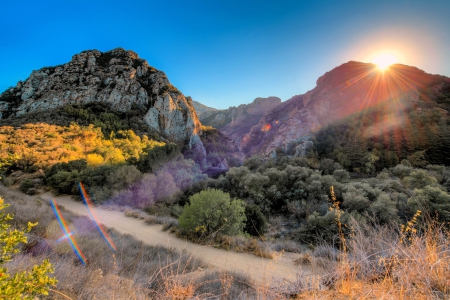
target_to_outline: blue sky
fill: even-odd
[[[283,101],[314,88],[317,78],[333,68],[350,60],[370,62],[374,55],[385,51],[394,52],[400,63],[416,66],[429,73],[450,75],[450,0],[418,1],[289,1],[285,0],[271,1],[211,1],[155,1],[21,1],[4,1],[0,6],[2,13],[0,20],[0,91],[28,77],[32,70],[68,62],[74,54],[90,49],[106,51],[119,47],[135,51],[151,65],[165,72],[172,84],[186,95],[209,106],[223,108],[251,102],[256,97],[279,96]]]

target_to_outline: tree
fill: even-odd
[[[245,212],[244,201],[237,199],[231,200],[229,194],[215,189],[208,189],[193,195],[189,198],[191,204],[186,204],[179,219],[179,225],[181,229],[190,234],[202,234],[211,235],[219,232],[228,235],[237,235],[242,233],[244,228],[246,219]]]
[[[369,152],[366,156],[366,160],[367,160],[365,164],[367,173],[374,173],[376,169],[376,165],[375,167],[376,162],[380,159],[375,152],[376,151],[371,151],[373,152]]]
[[[37,295],[48,295],[48,291],[50,287],[56,285],[57,280],[49,276],[49,273],[53,273],[54,269],[48,259],[44,260],[40,265],[35,265],[30,272],[18,272],[12,276],[9,274],[8,270],[3,264],[11,260],[14,254],[20,251],[17,247],[21,243],[27,243],[27,237],[24,235],[31,230],[31,228],[37,225],[29,222],[26,230],[10,229],[11,225],[7,222],[13,219],[11,215],[2,212],[8,206],[0,196],[0,299],[35,299]]]
[[[408,161],[410,161],[413,167],[423,167],[427,165],[428,163],[426,159],[425,158],[425,150],[421,151],[417,151],[407,157]]]

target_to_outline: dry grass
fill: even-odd
[[[259,257],[273,259],[277,252],[271,250],[266,243],[262,242],[257,239],[252,237],[248,238],[249,237],[235,236],[220,235],[215,237],[214,241],[210,243],[215,246],[223,249],[230,250],[237,252],[248,253],[253,254]]]
[[[88,219],[63,212],[64,217],[79,233],[78,243],[85,253],[90,264],[86,267],[80,264],[71,251],[53,246],[48,234],[54,218],[48,205],[29,196],[2,195],[12,206],[8,209],[15,214],[14,223],[19,227],[29,220],[40,223],[29,236],[30,243],[23,248],[23,252],[6,266],[12,271],[26,269],[48,257],[55,266],[55,275],[59,281],[55,290],[51,294],[53,299],[333,299],[450,299],[450,233],[445,227],[432,220],[418,224],[411,223],[406,228],[400,229],[395,225],[374,227],[352,223],[352,234],[346,238],[346,251],[339,251],[326,244],[317,246],[310,254],[303,252],[296,262],[312,268],[325,266],[330,272],[318,281],[304,282],[299,278],[298,282],[265,282],[254,285],[246,276],[209,269],[201,262],[184,253],[161,247],[146,246],[129,235],[122,235],[113,230],[108,231],[116,242],[117,250],[114,256]],[[261,241],[253,240],[247,245],[245,239],[222,236],[223,247],[237,247],[244,252],[259,251]]]
[[[354,235],[347,239],[348,253],[340,252],[340,261],[334,264],[335,270],[323,279],[324,283],[328,286],[328,290],[324,291],[319,290],[297,293],[297,299],[450,299],[450,238],[448,230],[431,220],[421,227],[421,234],[415,233],[400,232],[392,227],[387,226],[378,228],[362,227],[355,224]]]
[[[186,253],[181,253],[172,249],[148,246],[129,235],[123,235],[114,230],[107,230],[117,246],[116,252],[112,252],[102,238],[91,221],[87,218],[74,215],[61,208],[63,216],[71,229],[77,231],[76,240],[88,260],[88,266],[83,266],[77,259],[70,248],[56,243],[53,238],[53,231],[59,229],[50,206],[46,203],[18,193],[5,193],[5,189],[0,186],[0,193],[10,205],[8,212],[14,214],[13,226],[22,227],[29,220],[40,223],[29,235],[29,243],[22,248],[22,253],[6,266],[13,272],[30,269],[36,263],[48,257],[55,268],[55,275],[58,280],[57,286],[51,293],[51,299],[187,299],[192,297],[199,299],[239,299],[229,296],[225,290],[239,290],[240,280],[247,286],[246,290],[253,291],[249,279],[235,274],[213,272],[203,274],[199,277],[194,276],[198,270],[207,270],[208,266]],[[179,276],[185,276],[192,280],[178,281]],[[227,280],[222,278],[233,278],[233,283],[230,287]],[[204,297],[206,290],[208,297]],[[218,289],[217,282],[221,283]]]

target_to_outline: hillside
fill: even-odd
[[[15,119],[22,118],[26,121],[29,114],[38,114],[39,121],[47,121],[51,120],[51,112],[70,105],[74,105],[84,107],[89,104],[96,103],[103,103],[113,112],[117,112],[121,114],[139,115],[139,119],[151,129],[163,135],[174,142],[193,142],[198,141],[198,136],[201,132],[201,127],[191,101],[187,98],[171,84],[164,73],[152,67],[132,51],[127,51],[121,48],[117,48],[107,52],[101,52],[97,50],[84,51],[73,56],[71,61],[63,65],[42,68],[33,72],[25,81],[19,81],[16,86],[8,89],[0,95],[0,119],[4,119],[3,124],[11,122]],[[45,120],[41,118],[44,112],[49,118]]]
[[[368,64],[349,62],[320,77],[314,90],[281,103],[279,98],[257,99],[251,104],[214,112],[203,120],[215,122],[219,129],[203,125],[189,136],[189,119],[184,128],[177,112],[170,112],[173,97],[184,97],[172,87],[164,91],[163,102],[170,106],[143,106],[127,97],[124,103],[81,99],[63,105],[55,100],[51,109],[47,107],[52,90],[47,91],[45,102],[33,94],[30,101],[18,101],[26,91],[21,84],[2,94],[5,117],[0,124],[0,175],[7,194],[15,193],[12,188],[44,199],[51,198],[80,214],[87,214],[86,206],[72,201],[68,195],[80,195],[88,206],[101,205],[107,213],[101,213],[106,224],[117,229],[111,233],[121,250],[102,265],[96,261],[107,247],[98,239],[87,239],[84,231],[75,232],[90,264],[86,270],[68,252],[62,253],[44,245],[56,245],[62,233],[49,235],[48,224],[56,224],[51,210],[39,200],[9,200],[20,218],[43,224],[39,232],[34,231],[32,242],[22,249],[26,261],[36,253],[43,257],[50,257],[56,266],[62,261],[72,270],[80,270],[75,289],[60,284],[55,290],[74,293],[74,298],[92,298],[97,289],[86,283],[92,268],[123,282],[135,285],[144,299],[173,298],[172,285],[189,291],[182,298],[204,295],[202,285],[218,282],[229,287],[235,283],[236,293],[227,295],[224,299],[257,298],[277,299],[310,298],[308,293],[322,292],[341,295],[343,282],[356,287],[361,296],[369,289],[375,298],[383,298],[376,288],[382,278],[388,292],[401,300],[406,285],[412,300],[435,291],[448,296],[448,226],[450,219],[450,172],[447,155],[450,144],[450,134],[448,117],[450,80],[443,76],[427,74],[415,68],[398,65],[383,73]],[[119,232],[131,234],[138,229],[140,240],[152,245],[170,241],[171,250],[125,242]],[[178,254],[175,249],[182,249],[181,269],[167,269],[171,276],[153,280],[141,275],[172,267]],[[190,264],[190,258],[201,258],[213,266],[240,272],[233,275],[195,268],[199,263]],[[149,124],[147,116],[152,110],[164,121],[156,127]],[[319,275],[313,285],[303,285],[310,277],[308,269]],[[59,267],[54,273],[65,285],[68,281]],[[197,118],[196,112],[189,106],[186,116]],[[97,285],[106,288],[108,282],[99,280]],[[250,157],[244,163],[241,149]],[[138,264],[140,273],[128,270]],[[51,77],[56,82],[68,74]],[[183,114],[183,101],[176,110]],[[147,224],[126,217],[142,218]],[[155,265],[154,257],[165,258]],[[215,247],[195,246],[192,242]],[[186,282],[178,286],[179,279],[185,278]],[[172,258],[160,254],[170,251]],[[427,281],[437,269],[438,275]],[[268,279],[266,271],[276,277]],[[241,279],[248,274],[253,280]],[[428,259],[409,260],[421,256]],[[150,255],[141,258],[141,251]],[[417,270],[425,270],[417,277]],[[165,123],[172,116],[175,120]]]
[[[175,143],[179,146],[186,158],[192,158],[204,172],[212,167],[214,173],[228,171],[228,164],[234,166],[242,163],[241,153],[235,144],[225,137],[203,133],[191,98],[185,96],[171,84],[164,72],[155,69],[134,52],[118,48],[105,52],[94,50],[84,51],[73,56],[71,61],[62,65],[42,68],[33,72],[25,81],[18,82],[15,87],[9,88],[0,95],[0,126],[12,126],[19,130],[28,124],[39,124],[43,123],[61,126],[70,131],[72,121],[82,126],[93,126],[101,129],[105,139],[113,139],[116,133],[129,130],[141,137],[147,136],[154,140],[166,143]],[[4,152],[1,158],[3,162],[8,156],[18,153]],[[60,162],[67,162],[71,160],[69,156],[58,158]],[[35,145],[31,144],[21,148],[21,151],[30,150]],[[212,140],[212,135],[226,142],[222,143]],[[77,159],[86,158],[93,150],[83,156],[78,155]],[[12,128],[7,128],[8,134],[13,135]],[[14,137],[4,137],[14,142]],[[24,159],[22,154],[15,161]],[[34,149],[30,152],[40,151]],[[202,139],[207,144],[203,145]],[[100,154],[97,149],[95,154]],[[134,156],[134,160],[139,158]]]
[[[417,151],[427,150],[427,154],[435,157],[432,163],[439,163],[440,158],[436,158],[437,153],[431,154],[430,148],[440,147],[434,151],[440,152],[448,142],[448,111],[450,107],[450,79],[444,76],[428,74],[414,67],[402,65],[393,65],[385,72],[378,70],[375,65],[351,61],[336,68],[317,79],[317,87],[303,95],[295,96],[268,112],[245,136],[242,143],[242,148],[247,157],[257,154],[268,155],[279,149],[291,155],[306,154],[307,148],[312,146],[311,141],[317,146],[320,155],[332,155],[336,158],[336,151],[350,152],[343,149],[347,146],[358,144],[361,152],[376,150],[396,151],[396,162]],[[349,167],[352,163],[345,163],[343,158],[341,164]]]

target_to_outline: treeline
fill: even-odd
[[[311,139],[314,145],[309,155],[319,158],[330,158],[337,162],[350,171],[369,173],[392,167],[398,164],[404,159],[409,159],[412,164],[418,167],[426,166],[422,161],[416,161],[413,156],[416,152],[423,152],[425,160],[432,164],[450,165],[450,158],[447,153],[450,148],[450,120],[446,110],[439,108],[416,107],[397,112],[383,108],[384,104],[363,113],[365,115],[355,115],[333,124],[315,134]],[[382,113],[388,110],[390,114]]]

